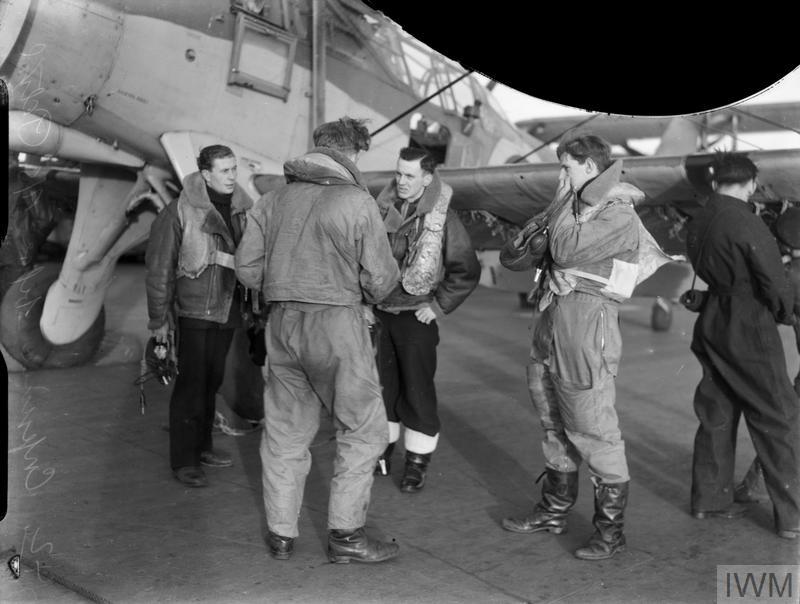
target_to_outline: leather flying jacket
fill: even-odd
[[[388,297],[377,307],[381,310],[395,312],[418,309],[430,304],[437,314],[448,314],[461,304],[478,285],[481,269],[469,235],[455,211],[448,208],[442,243],[442,258],[438,282],[429,293],[415,296],[406,292],[399,283]],[[436,172],[431,183],[417,202],[415,210],[403,221],[394,203],[399,200],[396,191],[396,180],[392,180],[378,196],[377,201],[397,266],[403,266],[405,258],[413,244],[422,233],[425,215],[432,211],[441,194],[443,184]]]
[[[232,196],[231,217],[234,233],[230,233],[222,217],[210,201],[201,172],[195,172],[185,177],[181,195],[158,215],[152,226],[146,252],[146,286],[148,303],[149,329],[157,329],[169,320],[174,326],[173,304],[178,317],[196,318],[224,324],[228,318],[237,281],[234,268],[233,255],[244,228],[245,211],[252,206],[252,200],[237,183]]]
[[[399,281],[399,271],[392,257],[375,202],[365,187],[360,171],[344,154],[330,148],[315,148],[303,156],[287,161],[284,166],[287,184],[263,195],[249,212],[245,233],[236,253],[236,272],[242,283],[253,289],[260,288],[268,302],[290,301],[342,306],[357,306],[364,303],[373,304],[383,299]]]

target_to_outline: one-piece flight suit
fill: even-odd
[[[261,444],[262,476],[267,523],[271,532],[296,538],[305,482],[312,463],[309,447],[319,427],[322,406],[333,417],[336,427],[337,450],[333,465],[328,512],[328,529],[353,530],[365,526],[375,463],[388,443],[388,425],[368,325],[371,312],[368,306],[384,299],[395,287],[400,278],[375,201],[368,192],[356,166],[344,155],[330,148],[316,148],[301,157],[287,161],[284,167],[288,185],[264,195],[249,213],[246,229],[236,253],[236,272],[242,282],[253,288],[260,288],[271,307],[266,333],[265,402],[265,428]]]

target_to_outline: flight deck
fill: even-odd
[[[259,452],[260,430],[240,436],[215,435],[215,445],[233,454],[233,468],[207,468],[210,487],[190,490],[171,478],[167,432],[169,388],[154,381],[146,383],[147,407],[141,415],[138,398],[139,354],[147,333],[142,265],[120,264],[107,299],[107,332],[99,360],[93,365],[69,369],[19,371],[9,362],[9,512],[0,525],[0,600],[10,602],[331,602],[335,603],[712,602],[718,598],[718,567],[783,568],[792,564],[797,592],[798,544],[774,535],[771,504],[754,504],[743,520],[693,519],[689,514],[690,472],[696,420],[691,401],[701,371],[689,348],[694,315],[676,305],[671,330],[657,333],[650,328],[651,299],[634,298],[620,309],[624,353],[617,381],[617,407],[632,477],[625,529],[628,550],[607,561],[586,562],[571,555],[592,533],[592,486],[584,465],[581,472],[579,497],[565,534],[513,534],[500,528],[502,517],[528,512],[538,500],[540,485],[533,484],[544,468],[540,446],[541,430],[526,391],[525,367],[530,341],[530,311],[520,308],[517,294],[480,286],[460,308],[442,321],[437,386],[443,428],[424,491],[412,495],[398,491],[403,453],[395,452],[393,475],[375,478],[366,531],[399,542],[400,557],[382,564],[329,564],[325,553],[327,498],[336,433],[326,420],[312,446],[313,458],[292,559],[276,561],[266,553]],[[744,474],[754,455],[746,427],[740,425],[736,479]],[[799,360],[790,328],[782,328],[789,373],[796,374]],[[18,580],[6,565],[15,553],[22,556]]]

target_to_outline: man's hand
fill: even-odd
[[[436,319],[436,315],[429,305],[427,305],[415,311],[415,316],[417,320],[425,324],[428,324],[432,321]]]
[[[169,343],[169,323],[167,322],[160,327],[156,329],[150,330],[151,336],[155,338],[156,342]]]

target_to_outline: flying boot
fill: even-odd
[[[624,512],[628,498],[629,482],[609,484],[595,482],[595,511],[593,522],[596,530],[584,547],[577,549],[574,553],[575,557],[585,560],[601,560],[610,558],[620,551],[624,551],[626,542],[623,532],[624,518]]]
[[[576,500],[578,492],[578,472],[560,472],[549,467],[538,477],[537,482],[544,476],[542,487],[541,501],[537,503],[532,514],[524,517],[510,517],[502,519],[502,527],[506,530],[519,533],[533,533],[541,531],[548,531],[559,535],[567,530],[566,517]]]
[[[400,485],[401,492],[410,493],[414,493],[420,491],[423,487],[425,483],[427,467],[431,459],[432,453],[420,454],[406,451],[405,466],[404,473]]]

